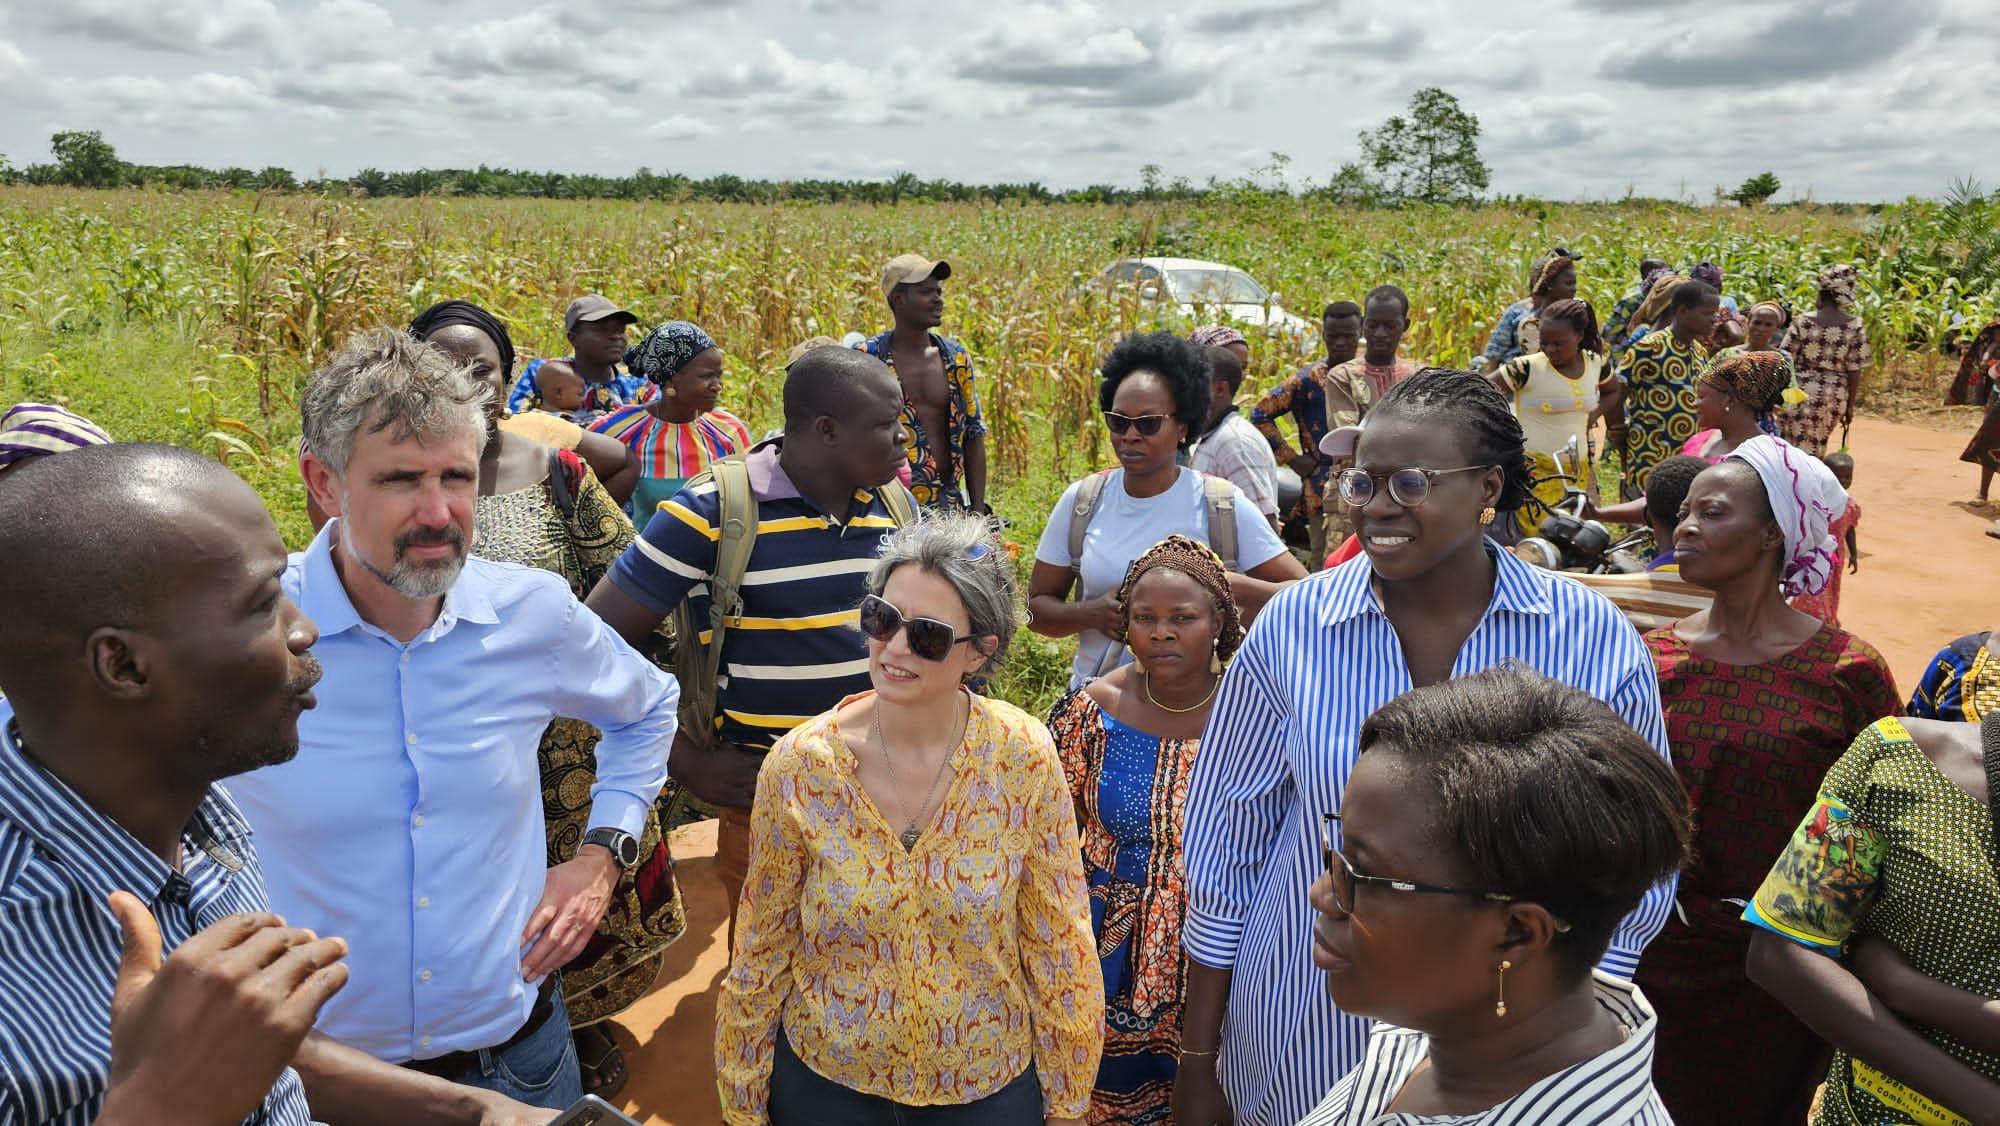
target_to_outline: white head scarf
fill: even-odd
[[[1761,478],[1774,516],[1785,538],[1785,557],[1780,580],[1787,597],[1821,593],[1831,580],[1836,563],[1837,542],[1829,533],[1830,523],[1845,512],[1849,499],[1831,470],[1819,460],[1779,438],[1761,434],[1737,446],[1729,458],[1749,464]]]

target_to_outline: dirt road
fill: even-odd
[[[1857,462],[1854,493],[1862,506],[1860,572],[1845,579],[1842,625],[1880,648],[1890,660],[1905,698],[1931,655],[1953,637],[2000,624],[2000,612],[1984,586],[2000,560],[2000,542],[1982,534],[1991,518],[1965,506],[1976,490],[1977,469],[1956,460],[1970,432],[1967,427],[1948,430],[1862,419],[1852,428],[1851,447]],[[632,1077],[623,1096],[626,1111],[653,1125],[708,1126],[720,1120],[713,1070],[714,996],[724,968],[724,903],[712,870],[713,822],[687,827],[673,840],[681,888],[688,901],[689,933],[671,949],[661,988],[618,1019]]]

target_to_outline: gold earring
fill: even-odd
[[[1504,996],[1504,974],[1513,967],[1511,961],[1503,959],[1498,968],[1498,997],[1495,1007],[1495,1018],[1504,1018],[1507,1012],[1507,1007]]]
[[[677,389],[671,386],[665,387],[665,395],[668,397],[675,397],[677,394]]]
[[[1482,526],[1491,525],[1496,518],[1497,514],[1495,507],[1488,506],[1483,509],[1480,514],[1479,521]]]
[[[1219,650],[1212,649],[1209,665],[1209,671],[1213,674],[1221,674],[1223,667],[1219,655]]]

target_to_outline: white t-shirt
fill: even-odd
[[[1208,543],[1208,508],[1200,474],[1183,467],[1175,483],[1156,497],[1134,498],[1125,489],[1122,468],[1111,471],[1085,533],[1078,589],[1071,597],[1084,602],[1116,591],[1132,561],[1166,537],[1177,532]],[[1238,489],[1233,511],[1236,519],[1238,565],[1248,572],[1285,553],[1286,548],[1264,516]],[[1092,630],[1080,634],[1071,683],[1073,687],[1128,662],[1130,654],[1105,634]],[[1072,565],[1068,547],[1073,504],[1081,482],[1072,482],[1050,515],[1036,552],[1036,561],[1066,568]]]

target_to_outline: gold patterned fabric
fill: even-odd
[[[630,521],[590,470],[572,454],[563,453],[550,463],[572,483],[573,511],[566,515],[556,502],[549,477],[522,490],[478,498],[474,553],[488,559],[544,569],[563,576],[579,598],[585,595],[636,536]],[[573,1027],[582,1027],[611,1017],[646,994],[657,978],[666,948],[686,930],[684,906],[673,883],[672,866],[656,813],[649,818],[641,841],[641,864],[620,878],[597,934],[563,973],[564,997]],[[544,732],[538,754],[551,866],[573,858],[586,828],[599,730],[576,719],[558,718]]]

